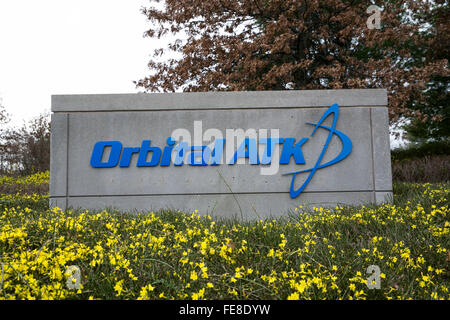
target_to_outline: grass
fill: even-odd
[[[28,195],[24,193],[4,194],[0,196],[0,260],[1,264],[0,299],[450,299],[449,184],[418,184],[394,183],[394,203],[377,206],[339,207],[331,209],[298,207],[284,219],[259,221],[217,220],[199,214],[167,210],[129,214],[109,210],[100,212],[49,210],[47,194]],[[367,285],[367,268],[372,265],[380,267],[381,289],[369,289]],[[77,278],[65,272],[70,265],[76,265],[81,272],[81,289],[69,289],[66,282]]]

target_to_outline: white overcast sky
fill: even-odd
[[[143,33],[148,29],[149,23],[140,11],[140,7],[149,5],[149,0],[0,0],[0,100],[12,116],[13,124],[21,124],[24,119],[28,119],[50,110],[51,94],[120,93],[129,93],[138,92],[132,81],[140,79],[149,73],[147,64],[154,49],[161,46],[155,40],[143,37]]]

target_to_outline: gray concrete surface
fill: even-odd
[[[327,107],[336,102],[341,106],[387,106],[387,100],[386,89],[354,89],[352,90],[313,90],[263,91],[221,92],[191,93],[159,93],[119,94],[52,95],[52,112],[128,111],[133,110],[139,111],[154,110],[170,110],[221,109],[250,108],[279,108],[302,107]]]
[[[52,97],[52,124],[50,202],[51,206],[98,209],[115,207],[121,210],[171,208],[190,210],[198,209],[200,214],[212,213],[217,216],[242,216],[248,218],[261,217],[278,217],[299,205],[333,206],[337,204],[355,204],[390,201],[392,189],[386,90],[371,90],[330,90],[251,92],[148,94],[103,95],[65,95]],[[313,128],[305,122],[317,123],[329,106],[337,102],[341,108],[336,128],[349,136],[353,144],[352,153],[344,160],[332,166],[318,170],[299,198],[291,199],[288,193],[292,177],[281,174],[311,168],[321,151],[328,134],[326,130],[319,129],[302,148],[306,165],[297,165],[292,161],[287,165],[281,165],[277,175],[260,175],[261,165],[241,164],[198,167],[186,165],[180,166],[136,168],[137,157],[133,157],[129,168],[92,168],[89,163],[94,143],[105,140],[120,140],[124,147],[140,147],[142,140],[151,140],[153,145],[163,148],[167,139],[176,128],[185,128],[192,133],[194,121],[202,121],[203,133],[210,128],[220,129],[225,134],[225,129],[279,129],[281,137],[293,137],[297,139],[310,136]],[[322,163],[333,159],[341,150],[341,143],[333,137]],[[301,174],[296,177],[296,187],[300,186],[308,174]],[[324,124],[331,125],[331,115]]]

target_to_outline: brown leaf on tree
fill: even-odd
[[[156,51],[148,65],[152,74],[134,83],[148,91],[221,91],[311,89],[384,88],[388,91],[390,120],[394,124],[402,115],[420,118],[425,115],[413,113],[412,102],[421,104],[424,100],[423,94],[431,76],[450,76],[448,65],[450,34],[448,10],[437,2],[409,0],[401,1],[379,0],[376,5],[382,7],[381,20],[382,29],[368,29],[366,22],[370,15],[366,11],[370,1],[322,0],[212,0],[208,1],[192,0],[183,1],[167,0],[162,8],[144,8],[143,12],[152,24],[146,35],[160,39],[171,33],[174,39],[166,51]],[[176,52],[178,59],[167,54],[169,50]],[[429,21],[434,21],[431,29]]]

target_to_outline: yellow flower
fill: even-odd
[[[299,300],[299,294],[296,292],[292,293],[292,294],[288,296],[287,300]]]
[[[116,296],[120,296],[124,290],[123,287],[123,282],[125,281],[121,280],[119,281],[118,281],[114,287],[114,289],[117,293]]]
[[[194,281],[198,279],[198,276],[196,272],[195,271],[191,271],[190,275],[190,279]]]

